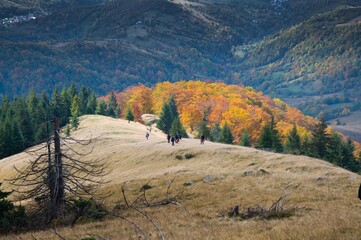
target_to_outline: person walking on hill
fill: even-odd
[[[361,201],[361,183],[359,189],[358,193],[358,197]]]
[[[168,131],[167,136],[168,143],[170,143],[170,142],[171,137]]]
[[[203,144],[204,146],[205,136],[203,133],[201,136],[201,140],[200,138],[201,142],[201,144]]]
[[[178,143],[179,141],[179,133],[177,132],[175,136],[175,142]]]
[[[149,132],[147,132],[146,134],[146,138],[148,141],[149,136]]]
[[[174,146],[175,138],[173,135],[171,138],[172,146]]]

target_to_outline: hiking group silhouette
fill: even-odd
[[[179,142],[182,138],[181,134],[178,131],[176,134],[172,135],[170,135],[169,131],[167,134],[167,139],[168,143],[172,143],[172,146],[176,145],[173,143],[179,143]]]

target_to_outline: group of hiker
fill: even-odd
[[[182,140],[182,137],[180,133],[178,132],[175,134],[171,136],[169,132],[167,134],[167,139],[168,143],[172,143],[172,147],[173,145],[174,147],[175,143],[179,143],[180,140]],[[200,138],[200,143],[204,145],[205,139],[206,139],[204,134],[202,134]],[[145,136],[148,141],[150,135],[148,131],[147,131]]]
[[[168,143],[172,143],[172,147],[173,145],[174,147],[175,143],[179,143],[180,140],[182,140],[182,137],[180,133],[178,132],[174,135],[170,135],[169,131],[167,134],[167,139]],[[205,139],[206,139],[204,134],[202,134],[200,138],[200,143],[204,145]]]
[[[178,132],[174,135],[171,136],[169,132],[168,131],[167,136],[168,143],[172,143],[172,146],[174,146],[174,143],[179,143],[179,142],[182,138],[181,134]]]

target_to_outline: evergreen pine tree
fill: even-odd
[[[174,119],[171,125],[170,132],[171,135],[175,135],[177,132],[181,134],[182,138],[187,138],[188,136],[178,117]]]
[[[319,158],[324,158],[326,154],[327,147],[329,143],[329,135],[326,131],[327,127],[325,120],[326,119],[321,119],[320,123],[317,124],[314,129],[312,133],[312,138],[311,142],[312,146],[312,155]]]
[[[127,108],[126,116],[126,120],[128,120],[128,124],[130,121],[134,121],[134,116],[132,112],[130,107]]]
[[[162,106],[162,111],[160,114],[159,120],[158,120],[157,124],[157,128],[158,128],[164,132],[166,133],[171,130],[170,129],[172,125],[173,119],[172,120],[172,115],[170,110],[169,105],[168,103],[164,103],[163,108]]]
[[[121,116],[121,109],[119,105],[118,104],[115,110],[115,114],[116,118],[120,118]]]
[[[1,129],[3,141],[2,144],[2,157],[6,157],[11,155],[15,152],[14,148],[16,145],[16,143],[12,141],[14,139],[12,134],[13,130],[12,130],[13,128],[11,123],[9,119],[7,118],[5,118],[5,120],[3,124],[2,125],[2,129]]]
[[[0,190],[0,233],[7,233],[19,229],[17,230],[24,228],[26,225],[26,218],[25,211],[24,207],[16,207],[13,203],[6,199],[11,193],[12,192],[5,192]],[[1,187],[2,183],[0,183]]]
[[[339,134],[333,131],[331,135],[330,136],[325,155],[325,159],[331,162],[340,166],[342,166],[341,161],[342,163],[343,155],[343,146],[344,142]]]
[[[242,135],[241,141],[240,144],[241,146],[250,147],[252,146],[252,143],[248,133],[247,130],[245,130]]]
[[[197,137],[200,138],[202,134],[206,137],[204,138],[209,138],[210,136],[210,131],[208,127],[207,126],[207,122],[205,118],[201,123],[199,129],[198,128],[198,133]]]
[[[283,152],[283,147],[279,133],[276,127],[276,124],[274,120],[274,116],[272,116],[270,124],[270,126],[272,134],[272,149],[276,151],[277,152]]]
[[[36,133],[40,123],[39,120],[40,116],[39,116],[42,109],[39,108],[40,101],[33,90],[29,93],[29,94],[26,101],[27,101],[27,109],[28,109],[30,125],[32,126],[32,136],[29,138],[28,134],[24,134],[27,142],[37,142],[36,135]]]
[[[217,122],[211,130],[210,135],[210,141],[216,142],[220,142],[221,137],[221,133],[222,129],[220,128],[220,124]]]
[[[20,128],[23,136],[24,143],[24,147],[29,145],[33,143],[34,141],[34,130],[37,128],[34,128],[32,120],[26,100],[21,98],[16,98],[13,102],[14,110],[15,114],[13,120],[14,121],[18,122]]]
[[[105,104],[104,100],[99,100],[101,101],[98,101],[96,109],[96,114],[99,115],[106,115],[106,102]]]
[[[68,138],[69,137],[71,133],[70,125],[68,123],[66,127],[65,134]]]
[[[60,126],[64,126],[65,124],[68,120],[66,112],[67,112],[66,108],[65,101],[62,97],[57,87],[54,87],[51,100],[51,106],[52,114],[58,118],[60,123]]]
[[[94,114],[96,113],[97,101],[96,96],[94,92],[92,92],[89,96],[86,107],[86,114]]]
[[[77,129],[79,125],[79,117],[77,115],[73,115],[75,116],[72,116],[70,120],[71,126],[75,129]]]
[[[261,134],[258,141],[258,145],[256,145],[260,148],[266,148],[271,149],[273,146],[273,137],[272,130],[269,125],[268,123],[267,125],[263,126],[261,130]]]
[[[12,121],[12,131],[11,129],[12,137],[11,142],[15,144],[13,146],[12,148],[13,150],[11,154],[15,154],[21,152],[25,147],[25,140],[22,132],[18,121]]]
[[[2,124],[0,126],[0,159],[1,159],[5,157],[6,157],[5,141],[6,141],[5,137],[4,128],[4,124],[2,121]]]
[[[220,142],[228,144],[232,144],[233,142],[233,136],[230,129],[227,124],[225,124],[222,129],[221,131],[221,135]]]
[[[6,157],[20,152],[24,149],[25,145],[25,141],[18,122],[13,120],[11,116],[9,115],[5,120],[1,127],[1,132],[0,136],[2,137],[0,145],[1,157]]]
[[[179,114],[177,109],[177,105],[175,100],[174,95],[171,95],[171,96],[168,102],[169,109],[170,113],[170,117],[172,121],[176,118],[179,118]]]
[[[77,96],[77,89],[75,87],[74,83],[71,83],[70,87],[67,89],[68,95],[70,100],[71,100],[73,99],[76,94]]]
[[[39,100],[38,109],[36,116],[34,117],[35,121],[36,130],[35,135],[35,142],[37,142],[45,140],[48,136],[49,132],[52,132],[53,128],[52,124],[50,124],[49,131],[48,133],[47,129],[47,121],[51,121],[52,117],[49,100],[46,94],[44,92]]]
[[[90,93],[90,89],[86,88],[87,87],[82,87],[79,92],[78,96],[79,100],[79,116],[82,115],[86,114],[86,109],[87,103]],[[114,99],[115,99],[115,103],[117,104],[114,93],[112,91],[113,95]],[[114,107],[113,109],[115,109]],[[113,102],[113,99],[112,100]]]
[[[357,172],[361,170],[360,165],[360,164],[354,157],[354,153],[355,147],[351,139],[349,139],[345,142],[343,142],[343,152],[342,156],[343,156],[341,163],[341,166],[352,171]]]
[[[304,155],[308,156],[312,156],[312,149],[311,142],[307,134],[306,134],[302,140],[301,143],[301,154]]]
[[[80,103],[79,99],[77,95],[75,95],[72,100],[70,111],[71,112],[71,116],[79,116],[80,114]]]
[[[287,152],[294,154],[300,154],[301,152],[301,140],[299,135],[298,134],[297,129],[295,123],[293,127],[293,128],[287,136],[286,144],[285,147]]]
[[[61,97],[63,102],[63,106],[64,108],[63,112],[65,115],[61,117],[64,117],[64,119],[69,119],[69,118],[71,115],[71,106],[73,98],[71,98],[69,94],[68,89],[64,88],[63,88],[61,92]],[[65,122],[64,123],[65,125]]]
[[[79,124],[80,106],[81,104],[79,99],[77,95],[75,95],[72,101],[71,108],[70,113],[71,111],[71,115],[70,122],[72,127],[76,129],[78,128]]]
[[[106,111],[108,116],[114,117],[115,118],[120,117],[120,108],[117,102],[116,97],[114,92],[112,91],[110,95],[110,97],[107,105],[107,109]]]

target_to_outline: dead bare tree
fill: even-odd
[[[279,198],[275,201],[272,204],[269,208],[259,205],[254,206],[256,207],[249,207],[245,210],[239,213],[239,209],[238,205],[234,206],[228,214],[229,217],[240,217],[243,219],[252,219],[250,218],[264,219],[283,218],[292,216],[299,208],[295,206],[285,207],[289,203],[287,199],[290,195],[290,193],[287,193],[283,192]]]
[[[155,228],[159,235],[159,238],[163,240],[166,239],[164,234],[161,228],[154,219],[151,218],[145,211],[141,210],[142,208],[159,207],[167,205],[175,205],[182,208],[186,213],[190,215],[186,208],[179,202],[177,198],[183,193],[181,192],[177,194],[173,195],[172,196],[170,191],[172,185],[175,180],[175,177],[169,182],[165,196],[157,196],[160,198],[149,200],[147,196],[147,190],[151,188],[149,185],[152,180],[149,181],[141,187],[142,193],[138,196],[137,196],[133,202],[129,202],[129,201],[126,195],[125,184],[121,187],[122,196],[125,204],[125,209],[129,209],[135,211],[143,217]],[[122,219],[133,225],[143,236],[145,239],[149,239],[148,235],[140,226],[129,219],[123,216],[118,214],[112,213],[111,215]]]
[[[60,133],[59,123],[56,117],[54,117],[54,132],[47,140],[45,146],[40,147],[27,152],[34,158],[29,163],[25,169],[20,169],[14,166],[18,174],[15,178],[9,180],[15,188],[14,190],[19,200],[30,200],[34,199],[38,204],[38,209],[44,213],[40,215],[45,217],[45,224],[49,223],[52,219],[57,219],[65,214],[65,206],[69,198],[77,198],[93,196],[96,189],[104,182],[104,176],[108,173],[106,164],[98,159],[90,160],[81,160],[81,158],[91,154],[94,148],[89,145],[92,143],[92,138],[85,140],[78,140],[71,137],[62,137]],[[89,150],[75,150],[74,145],[81,146]]]

